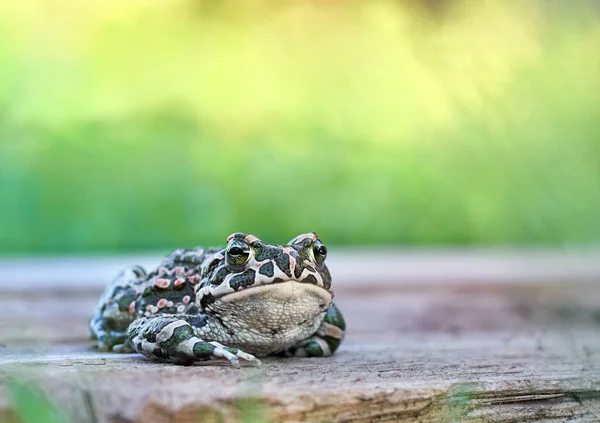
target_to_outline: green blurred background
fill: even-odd
[[[25,0],[0,4],[0,252],[7,254],[147,250],[222,243],[234,231],[251,232],[268,242],[284,242],[300,232],[317,231],[328,244],[445,245],[540,245],[567,246],[600,242],[600,4],[595,1],[341,1],[206,1],[110,0],[103,2]]]

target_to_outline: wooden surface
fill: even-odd
[[[245,367],[239,370],[217,363],[184,367],[152,363],[139,356],[97,353],[88,339],[87,321],[104,281],[92,279],[77,285],[73,263],[63,260],[27,261],[27,272],[18,272],[24,261],[0,261],[0,422],[14,418],[12,403],[5,384],[8,377],[40,389],[76,422],[171,422],[236,421],[240,414],[256,412],[271,421],[352,422],[600,422],[600,261],[593,253],[582,258],[533,254],[512,257],[490,254],[433,254],[391,253],[373,254],[373,259],[356,260],[367,255],[337,255],[332,266],[337,302],[345,314],[349,330],[345,341],[334,358],[266,359],[262,368]],[[79,261],[93,275],[102,275],[103,260]],[[354,273],[347,271],[346,261],[357,267]]]

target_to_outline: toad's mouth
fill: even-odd
[[[327,309],[331,303],[333,298],[333,294],[325,289],[313,284],[299,282],[295,280],[289,280],[272,284],[262,285],[247,288],[243,290],[226,294],[218,298],[217,301],[224,305],[235,303],[237,304],[251,302],[262,303],[267,302],[272,304],[283,303],[293,307],[295,302],[305,307],[310,306],[315,307],[323,311]]]

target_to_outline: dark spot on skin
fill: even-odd
[[[191,325],[196,328],[200,328],[206,325],[207,323],[208,317],[205,315],[201,314],[197,314],[197,315],[188,316],[184,316],[184,319]]]
[[[329,347],[331,352],[334,353],[341,343],[341,340],[339,339],[328,336],[326,336],[322,338],[325,340]]]
[[[245,288],[254,284],[255,280],[256,272],[252,269],[247,269],[246,271],[233,277],[229,283],[232,289],[236,291]]]
[[[308,283],[314,284],[318,284],[318,282],[315,276],[311,274],[308,274],[303,280],[303,282]]]
[[[150,333],[144,333],[143,335],[146,340],[150,342],[155,342],[156,340],[156,333],[152,332],[148,332]]]
[[[278,248],[269,247],[265,246],[259,246],[259,247],[255,249],[255,260],[258,262],[274,258],[281,250]]]
[[[149,295],[153,292],[152,286],[150,285],[148,286],[146,286],[142,294],[143,297],[147,297]]]
[[[323,352],[321,346],[316,342],[312,341],[307,344],[303,346],[304,349],[308,357],[319,357],[323,355]]]
[[[187,311],[187,314],[192,315],[197,314],[199,311],[198,307],[194,305],[190,307],[189,307]]]
[[[277,255],[274,259],[275,263],[279,269],[289,277],[291,278],[292,276],[290,269],[290,259],[289,255],[285,254],[279,254],[281,255]]]
[[[224,266],[217,270],[213,277],[210,278],[210,283],[213,285],[220,285],[223,281],[224,278],[230,273],[230,269],[228,267]]]
[[[259,273],[268,277],[272,277],[274,274],[274,267],[272,262],[267,262],[260,267],[259,272]]]
[[[308,247],[312,245],[314,241],[310,238],[303,238],[301,241],[293,243],[295,244],[293,245],[299,246],[304,248]]]
[[[325,289],[329,290],[331,287],[331,281],[332,279],[329,271],[327,267],[323,266],[324,267],[320,268],[320,272],[323,281],[323,285]]]
[[[297,263],[294,271],[294,275],[296,279],[299,279],[304,269],[304,267],[301,263]]]
[[[207,342],[200,341],[196,343],[195,343],[192,349],[193,351],[194,356],[198,359],[207,359],[211,357],[215,348],[212,344],[207,343]]]
[[[172,334],[170,338],[164,341],[160,344],[161,348],[165,349],[169,353],[175,350],[179,344],[194,336],[193,330],[190,325],[186,324],[174,329]]]
[[[285,281],[281,278],[274,278],[273,281],[273,283],[279,283]]]
[[[271,329],[271,334],[274,335],[278,334],[280,331],[280,329]]]
[[[157,348],[153,350],[151,354],[156,358],[165,360],[169,357],[159,348]]]
[[[324,321],[333,325],[343,330],[347,328],[343,316],[336,306],[332,305],[328,309],[324,319]]]
[[[204,295],[200,301],[200,305],[202,309],[206,308],[209,305],[215,302],[216,300],[214,296],[210,293],[208,293]]]
[[[212,273],[217,266],[218,266],[221,261],[217,258],[213,258],[213,259],[208,265],[206,269],[206,274],[208,274]]]
[[[128,311],[129,306],[131,302],[135,299],[136,293],[134,289],[130,287],[125,288],[127,289],[122,289],[116,294],[114,298],[117,302],[120,311]]]
[[[136,265],[131,269],[136,276],[136,277],[140,278],[146,276],[147,273],[146,273],[145,269],[138,265]]]

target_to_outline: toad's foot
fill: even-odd
[[[192,326],[184,320],[171,316],[156,316],[147,318],[140,318],[133,322],[129,329],[128,335],[130,343],[136,351],[154,360],[174,362],[180,364],[185,364],[212,359],[226,359],[236,368],[240,368],[240,359],[259,367],[262,363],[255,357],[238,349],[226,347],[216,342],[207,342],[195,336]]]
[[[230,361],[233,367],[240,368],[239,359],[247,361],[258,367],[262,365],[261,361],[259,359],[252,355],[235,348],[229,348],[222,345],[216,342],[207,343],[216,347],[213,351],[213,356],[218,358],[222,357]]]
[[[130,352],[131,350],[122,349],[118,348],[127,344],[127,333],[117,331],[107,330],[102,327],[100,323],[98,323],[94,331],[94,336],[96,339],[98,350],[102,352],[107,352],[111,351],[116,352]]]
[[[322,357],[331,356],[339,346],[344,338],[346,326],[343,316],[336,306],[332,304],[327,311],[324,319],[316,333],[308,338],[303,340],[284,351],[283,355],[301,357]]]

